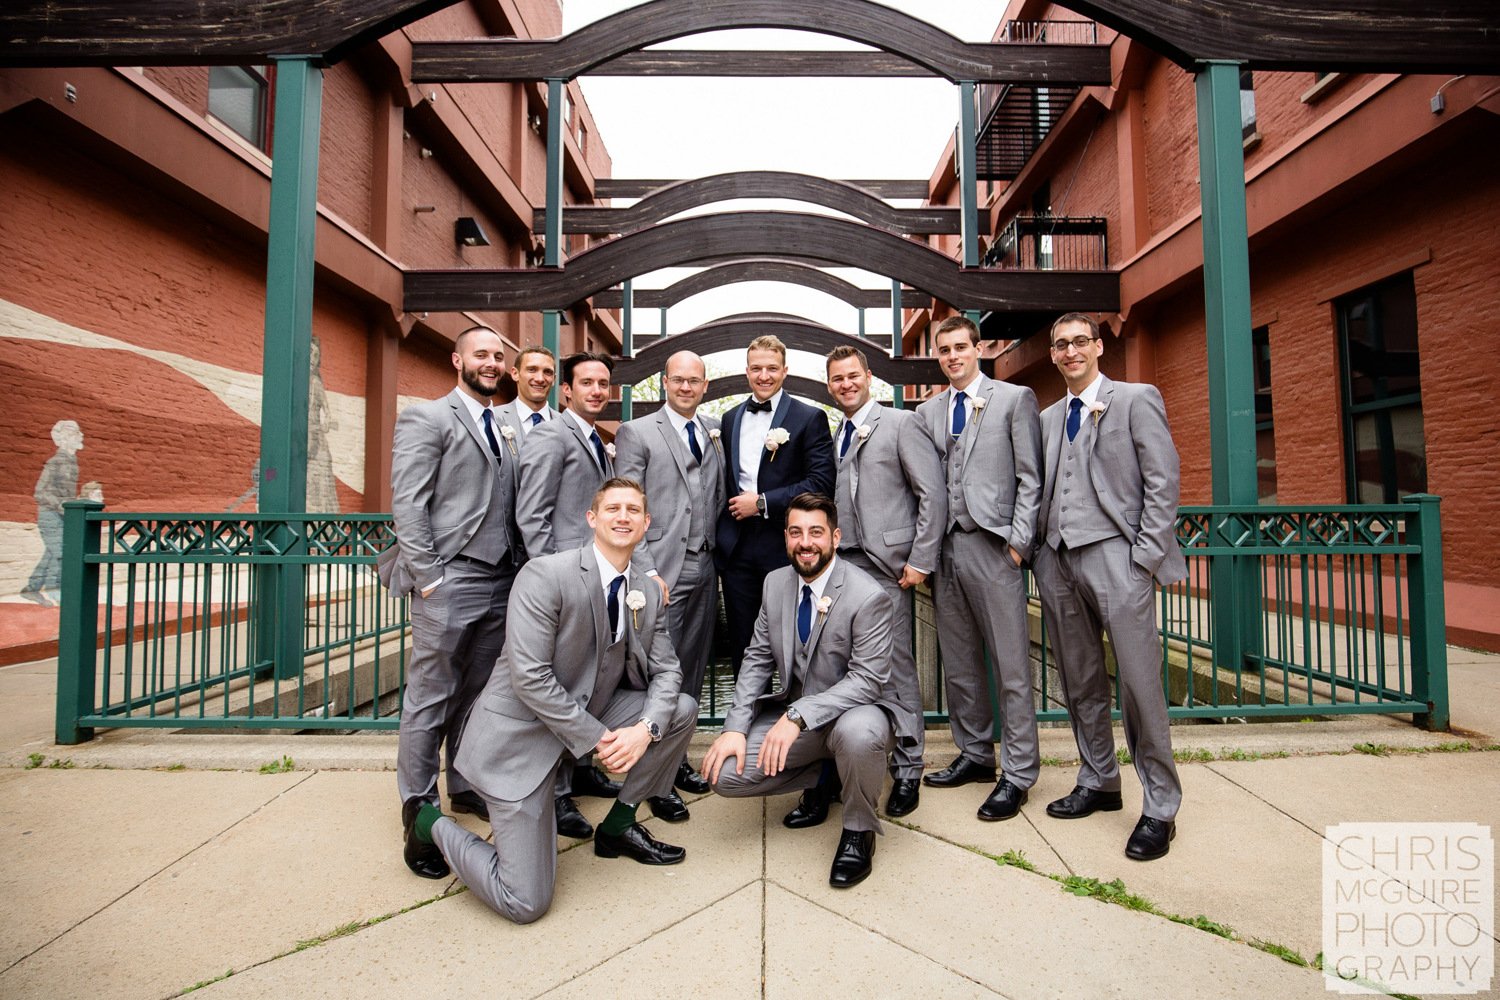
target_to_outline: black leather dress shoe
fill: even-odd
[[[680,796],[674,791],[669,791],[666,795],[648,797],[646,801],[654,816],[666,822],[673,823],[684,822],[690,818],[689,811]]]
[[[587,839],[595,833],[593,827],[580,811],[572,798],[568,796],[562,796],[555,799],[557,831],[560,835],[578,840]]]
[[[919,801],[920,782],[916,779],[896,779],[893,784],[892,789],[888,798],[885,811],[888,816],[897,818],[907,815],[916,809]]]
[[[672,865],[682,862],[685,857],[685,849],[655,840],[643,826],[636,822],[619,835],[597,834],[594,841],[594,851],[597,856],[608,858],[625,856],[645,865]]]
[[[831,868],[829,883],[834,888],[849,888],[861,882],[871,873],[873,856],[875,848],[875,835],[873,831],[856,831],[844,829]]]
[[[449,876],[450,868],[437,846],[432,843],[424,843],[415,835],[414,826],[417,815],[424,803],[423,799],[413,798],[403,803],[402,816],[404,843],[403,856],[405,863],[413,873],[428,879],[441,879]]]
[[[471,791],[464,791],[450,794],[450,808],[455,813],[466,813],[475,815],[488,822],[489,816],[487,805],[482,797],[478,793]]]
[[[1072,792],[1066,796],[1048,804],[1046,811],[1049,816],[1066,819],[1083,818],[1097,811],[1118,811],[1122,809],[1122,799],[1120,791],[1106,791],[1076,786]]]
[[[814,827],[821,824],[827,819],[831,803],[840,798],[842,790],[841,780],[835,773],[830,782],[822,782],[803,792],[798,804],[783,817],[783,825],[790,829],[801,829]]]
[[[683,792],[691,794],[705,794],[711,791],[711,784],[694,769],[690,763],[684,760],[680,765],[674,780],[674,786]]]
[[[622,785],[613,781],[595,764],[575,766],[572,778],[571,794],[577,796],[587,796],[607,798],[618,798]]]
[[[1029,796],[1028,791],[1019,788],[1003,777],[978,810],[977,815],[980,820],[989,821],[999,821],[1009,819],[1017,815]]]
[[[1175,837],[1175,821],[1163,820],[1143,816],[1138,822],[1126,845],[1125,853],[1128,858],[1139,861],[1149,861],[1165,856],[1169,851],[1171,842]]]
[[[921,783],[933,787],[957,787],[968,783],[991,782],[996,779],[995,767],[981,765],[961,756],[949,766],[924,776]]]

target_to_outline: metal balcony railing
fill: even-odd
[[[983,266],[1027,270],[1108,270],[1107,220],[1101,217],[1070,217],[1046,215],[1017,216],[1004,228],[983,258]]]
[[[984,84],[978,90],[981,126],[976,145],[976,173],[980,180],[1010,180],[1015,178],[1079,93],[1078,86],[1055,86]],[[1097,27],[1092,21],[1042,21],[1007,21],[996,41],[1003,43],[1026,44],[1097,44]]]

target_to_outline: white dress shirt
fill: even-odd
[[[518,397],[508,405],[512,406],[523,435],[528,434],[533,428],[531,417],[534,412],[540,414],[543,422],[551,419],[552,415],[551,409],[544,405],[541,410],[533,411],[522,399]]]
[[[739,484],[741,491],[759,495],[758,482],[758,468],[775,413],[779,407],[784,390],[778,390],[769,400],[771,408],[769,412],[750,412],[747,408],[740,418],[738,432]]]
[[[621,576],[621,571],[615,568],[596,544],[592,546],[599,567],[607,609],[610,585],[616,577]],[[619,621],[611,623],[612,633],[612,641],[618,641],[623,633],[624,621],[629,610],[626,601],[629,590],[629,576],[632,564],[628,564],[623,574],[627,577],[618,594],[620,612]]]
[[[834,444],[835,456],[839,459],[839,453],[845,432],[845,425],[852,424],[856,430],[849,444],[849,451],[842,457],[848,457],[858,445],[860,440],[858,429],[867,423],[874,407],[880,404],[872,398],[851,417],[847,417],[838,427],[835,436]],[[857,468],[852,463],[849,467],[851,498],[857,496],[858,481]]]
[[[692,448],[689,442],[686,428],[689,422],[694,423],[696,439],[700,452],[705,452],[709,445],[709,440],[707,431],[701,420],[696,419],[696,411],[692,418],[684,417],[669,406],[666,409],[668,418],[691,461]]]
[[[981,373],[976,373],[975,377],[965,386],[951,386],[953,391],[950,397],[947,428],[950,438],[953,425],[953,410],[958,405],[963,405],[965,409],[965,430],[974,416],[973,400],[979,393],[982,388],[986,377]],[[965,392],[965,399],[960,403],[957,398],[958,391]]]

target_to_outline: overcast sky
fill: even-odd
[[[736,170],[785,170],[833,178],[927,179],[959,118],[958,87],[939,78],[854,79],[668,78],[584,76],[580,84],[613,161],[614,177],[683,179]],[[849,333],[858,332],[858,312],[842,302],[811,290],[777,283],[745,283],[702,294],[669,310],[667,327],[672,334],[737,311],[774,311],[801,315]],[[1006,6],[996,0],[903,0],[890,3],[966,41],[989,41]],[[756,49],[858,49],[864,47],[831,36],[791,31],[747,30],[700,34],[669,43],[674,47]],[[562,0],[565,33],[634,4],[626,0]],[[702,210],[713,212],[752,208],[831,212],[799,203],[725,202]],[[636,288],[666,286],[691,271],[676,268],[635,279]],[[833,271],[866,288],[888,287],[890,280],[856,270]],[[889,330],[889,310],[867,313],[868,330]],[[821,378],[821,364],[805,358],[794,361],[796,373]],[[657,312],[637,311],[639,329],[655,333],[659,324]]]

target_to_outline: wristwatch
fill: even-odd
[[[655,743],[660,741],[662,734],[660,727],[650,719],[646,717],[642,717],[638,722],[645,726],[650,737],[651,742]]]
[[[758,514],[764,518],[767,514],[767,506],[766,499],[764,494],[758,494],[756,498],[756,509]]]
[[[793,706],[789,706],[785,712],[787,719],[797,725],[800,731],[806,732],[807,726],[806,721],[799,711]]]

